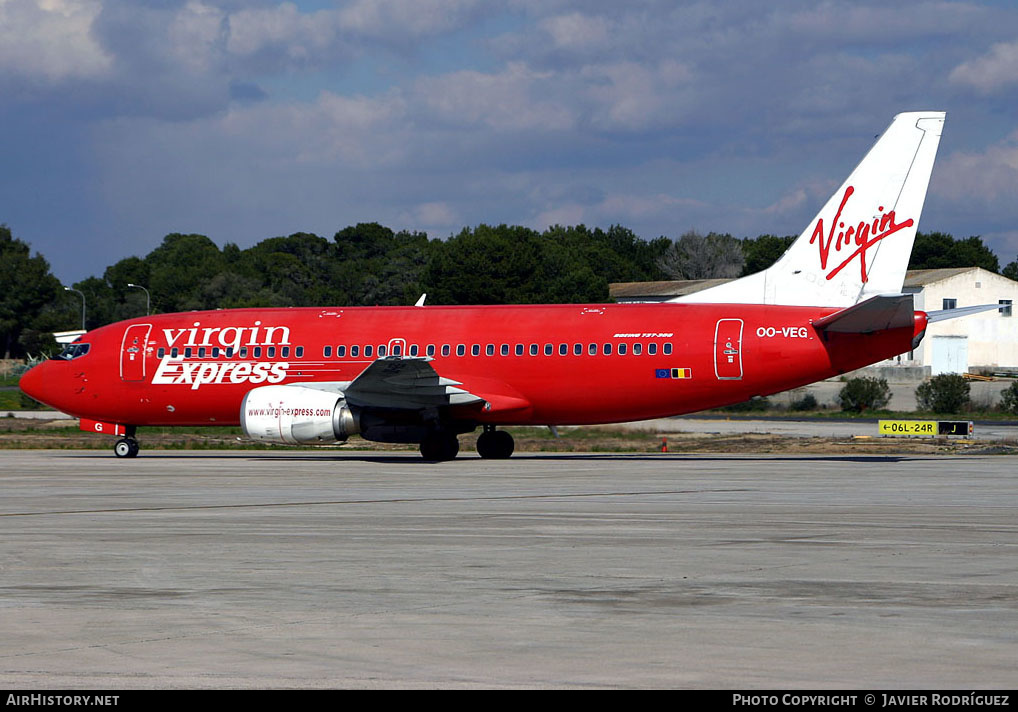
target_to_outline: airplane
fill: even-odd
[[[503,426],[600,424],[666,417],[737,403],[827,379],[915,349],[931,320],[963,315],[914,311],[912,296],[900,293],[945,119],[945,112],[900,113],[789,249],[772,267],[758,273],[664,303],[488,306],[414,306],[235,309],[151,315],[95,328],[20,378],[20,387],[28,396],[81,419],[81,429],[120,436],[113,450],[119,458],[138,455],[138,426],[238,425],[251,440],[284,444],[336,444],[355,434],[372,441],[418,444],[425,461],[446,461],[458,456],[460,435],[482,428],[475,447],[481,458],[510,458],[515,442]]]

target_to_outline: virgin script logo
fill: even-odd
[[[895,211],[891,210],[885,214],[883,206],[878,207],[879,215],[870,222],[863,221],[846,229],[841,217],[848,202],[854,192],[854,187],[848,185],[825,238],[824,219],[820,217],[810,239],[810,244],[818,243],[821,268],[826,270],[831,256],[832,245],[836,254],[834,259],[840,258],[845,250],[854,249],[847,257],[827,273],[826,279],[830,280],[858,256],[862,283],[868,282],[868,274],[866,258],[867,250],[883,239],[913,225],[914,221],[910,218],[901,223],[896,223]]]

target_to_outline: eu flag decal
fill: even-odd
[[[670,378],[670,369],[655,369],[655,377],[660,379],[665,377],[665,379]]]

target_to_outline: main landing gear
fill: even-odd
[[[117,441],[114,447],[114,453],[119,458],[132,458],[137,456],[140,450],[140,446],[136,438],[136,426],[127,426],[125,437]]]
[[[484,430],[477,440],[476,447],[478,454],[485,459],[508,459],[514,451],[514,441],[511,435],[505,431],[497,431],[493,425],[483,425]]]
[[[445,461],[454,459],[459,451],[459,443],[456,433],[449,430],[437,430],[430,433],[420,444],[420,451],[423,458],[429,461]],[[476,448],[479,455],[485,459],[507,459],[512,455],[515,445],[512,435],[505,431],[497,431],[493,425],[483,425],[484,430],[477,439]]]
[[[429,461],[445,461],[454,459],[459,451],[459,443],[456,433],[448,430],[437,430],[428,434],[420,444],[420,451],[423,458]]]

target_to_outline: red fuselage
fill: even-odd
[[[88,352],[70,360],[52,359],[23,376],[20,387],[36,399],[77,417],[134,425],[238,424],[242,399],[249,390],[262,385],[353,381],[372,361],[383,356],[428,357],[439,376],[461,383],[464,390],[483,394],[496,407],[462,414],[477,423],[516,424],[585,424],[629,421],[681,414],[737,402],[814,382],[905,352],[925,325],[925,315],[917,313],[915,326],[858,334],[825,334],[812,326],[814,320],[839,310],[832,308],[703,304],[606,304],[596,305],[243,309],[157,315],[108,325],[80,337]]]

